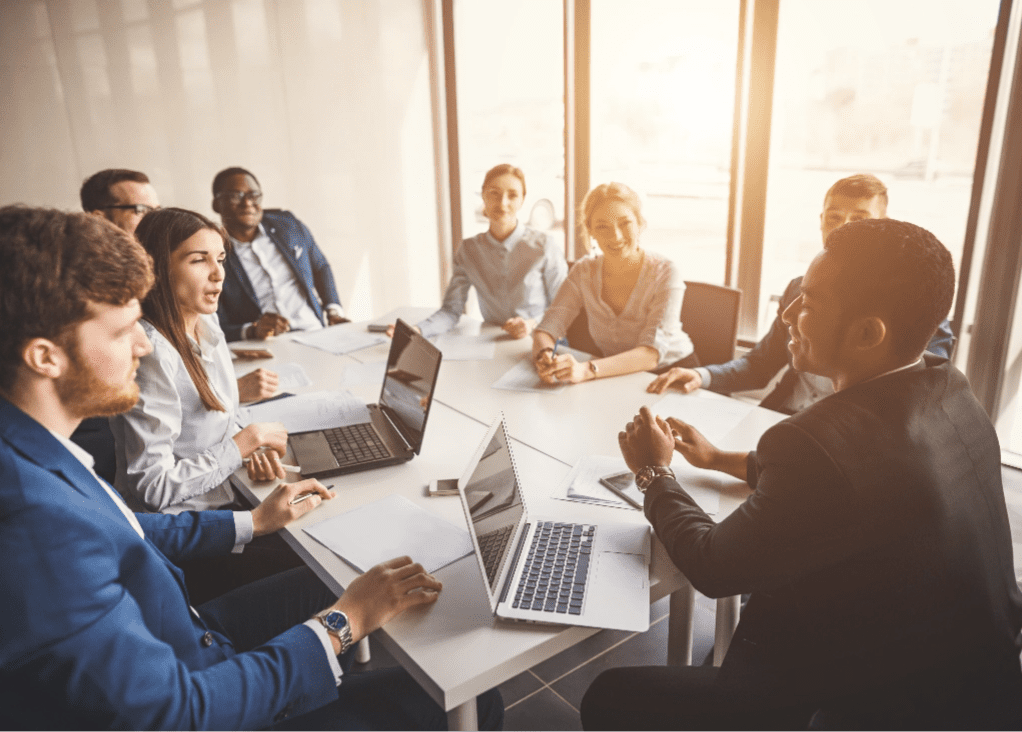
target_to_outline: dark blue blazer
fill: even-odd
[[[319,320],[324,322],[324,309],[327,304],[340,304],[330,265],[316,243],[309,229],[289,211],[270,209],[263,212],[262,224],[267,234],[288,262],[297,280],[304,290],[309,303]],[[218,309],[219,320],[228,342],[243,339],[241,329],[245,324],[257,321],[262,314],[252,285],[236,253],[230,250],[225,261],[225,279]]]
[[[779,305],[778,314],[766,336],[747,354],[726,363],[706,366],[711,375],[709,390],[724,394],[764,388],[784,366],[791,366],[791,354],[788,348],[789,335],[787,326],[781,321],[781,314],[799,296],[802,277],[797,277],[787,285]],[[793,392],[797,379],[797,372],[790,367],[773,390],[762,400],[761,406],[786,413],[790,411],[783,406]],[[927,351],[935,355],[950,359],[954,343],[954,336],[948,321],[943,320],[927,347]]]
[[[289,629],[253,651],[237,654],[229,640],[206,625],[190,607],[181,572],[172,562],[229,552],[235,542],[234,520],[227,511],[188,512],[180,515],[136,514],[146,536],[143,541],[91,473],[34,419],[0,397],[0,613],[0,728],[254,729],[270,726],[279,713],[301,714],[337,698],[337,691],[324,649],[316,634],[303,624]]]

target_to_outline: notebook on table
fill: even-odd
[[[533,516],[528,511],[502,416],[492,424],[457,486],[492,611],[501,619],[639,631],[649,629],[649,590],[650,532],[649,525],[605,522],[591,523],[573,521],[568,510],[554,515]]]
[[[289,435],[289,447],[304,477],[323,477],[367,470],[408,461],[420,452],[442,357],[440,351],[405,322],[398,319],[391,345],[378,403],[368,405],[370,422]]]

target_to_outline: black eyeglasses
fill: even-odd
[[[103,211],[112,209],[121,210],[129,210],[138,215],[144,215],[161,207],[157,206],[151,206],[143,204],[119,204],[115,205],[102,206]]]
[[[227,201],[232,205],[238,205],[245,201],[258,205],[262,202],[263,195],[260,191],[222,191],[216,196]]]

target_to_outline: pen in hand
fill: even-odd
[[[290,501],[289,500],[289,505],[296,505],[306,500],[314,495],[318,495],[316,491],[308,491],[298,495]],[[329,489],[333,489],[334,485],[327,485],[326,488]]]

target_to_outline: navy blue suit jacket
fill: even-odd
[[[791,366],[791,354],[787,347],[789,339],[788,327],[781,321],[781,314],[799,296],[802,277],[797,277],[787,285],[779,305],[778,314],[766,336],[760,340],[750,352],[741,357],[723,364],[705,365],[711,376],[710,390],[723,394],[764,388],[784,366]],[[761,406],[783,412],[790,412],[783,406],[794,391],[798,373],[790,367],[773,390],[761,401]],[[954,336],[948,321],[943,320],[927,347],[927,351],[941,357],[950,358],[954,342]]]
[[[227,511],[188,512],[178,515],[136,514],[146,536],[143,541],[92,474],[34,419],[0,397],[0,605],[0,728],[254,729],[270,726],[280,712],[300,714],[337,699],[337,689],[323,646],[313,631],[302,624],[290,629],[253,651],[237,654],[229,639],[208,627],[190,607],[181,572],[172,562],[229,552],[235,542],[234,517]]]
[[[262,224],[267,234],[288,262],[295,277],[305,292],[309,304],[320,321],[324,323],[324,307],[330,304],[340,304],[330,265],[316,243],[309,229],[290,212],[277,209],[270,209],[263,212]],[[218,315],[221,326],[229,342],[243,339],[241,329],[245,324],[257,321],[262,314],[252,285],[236,253],[230,250],[225,261],[225,280],[219,302]]]

